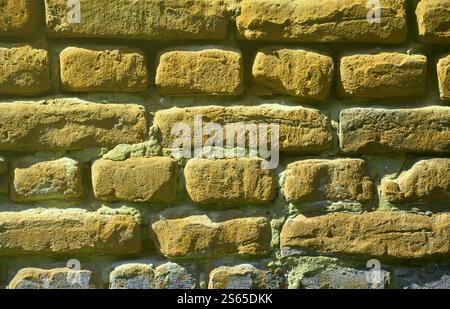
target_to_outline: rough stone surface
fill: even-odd
[[[351,42],[390,43],[400,43],[405,40],[407,31],[405,0],[389,0],[381,1],[381,24],[371,24],[367,19],[368,12],[366,0],[350,0],[334,1],[322,0],[314,1],[292,0],[243,0],[241,4],[240,13],[237,19],[237,28],[239,33],[243,38],[251,40],[309,42]]]
[[[193,136],[194,130],[194,118],[201,115],[204,125],[213,122],[221,125],[232,124],[269,124],[268,134],[270,135],[272,131],[270,124],[274,123],[279,125],[279,146],[281,151],[295,151],[298,153],[311,153],[318,152],[329,149],[332,144],[332,135],[330,119],[318,110],[302,108],[287,108],[268,106],[260,106],[256,107],[246,106],[225,107],[215,106],[207,106],[209,107],[185,108],[174,108],[166,110],[161,110],[156,113],[154,120],[154,125],[160,129],[162,135],[162,139],[161,143],[163,147],[171,148],[176,137],[171,134],[172,128],[174,124],[180,123],[189,124]],[[226,145],[225,134],[224,132],[224,145]]]
[[[42,210],[38,209],[20,212],[0,212],[0,256],[29,255],[38,255],[85,254],[131,254],[139,252],[141,247],[140,222],[135,216],[124,214],[104,214],[100,212],[89,212],[81,210],[58,210],[54,209]]]
[[[112,0],[108,1],[100,0],[80,0],[80,23],[69,23],[67,17],[67,0],[45,0],[46,6],[46,17],[47,31],[50,36],[63,37],[98,38],[131,39],[156,40],[227,39],[229,20],[224,1],[219,0],[146,0],[134,1]]]
[[[188,161],[185,168],[186,187],[189,195],[194,202],[203,203],[266,203],[271,201],[276,197],[275,182],[275,177],[271,170],[261,168],[262,160],[257,158],[242,158],[238,159],[223,159],[219,160],[203,159],[193,159]]]
[[[447,0],[421,0],[418,4],[416,11],[419,33],[419,39],[422,43],[441,44],[446,44],[450,43],[450,29],[449,25],[450,21],[450,2]]]
[[[438,264],[426,267],[408,268],[402,268],[398,269],[393,273],[395,282],[397,288],[410,289],[450,289],[450,266],[441,266]]]
[[[45,101],[5,103],[0,104],[0,150],[58,150],[81,149],[91,147],[111,147],[123,143],[136,143],[145,140],[148,134],[147,121],[144,107],[134,104],[109,104],[91,103],[70,99],[54,99]]]
[[[60,66],[62,86],[65,91],[84,92],[93,92],[97,91],[110,92],[138,92],[146,90],[149,84],[145,58],[142,51],[129,49],[109,49],[69,47],[60,52]]]
[[[349,200],[362,202],[371,201],[373,194],[373,182],[368,175],[367,165],[365,161],[360,159],[351,159],[319,160],[313,159],[295,162],[288,165],[285,175],[284,188],[284,194],[287,200],[291,202],[311,202],[324,200],[335,201]]]
[[[69,200],[82,198],[83,193],[83,189],[81,171],[81,167],[78,161],[69,158],[65,158],[49,161],[40,161],[33,158],[19,159],[13,165],[13,179],[11,189],[11,200],[19,202],[30,202],[51,199],[67,199]]]
[[[48,270],[33,268],[26,268],[20,270],[12,280],[9,285],[8,289],[90,289],[94,287],[91,279],[92,275],[92,271],[82,270],[74,270],[67,268],[60,268]]]
[[[185,268],[180,265],[175,263],[170,262],[165,264],[158,266],[155,271],[155,288],[160,289],[194,289],[197,285],[197,281],[195,277]]]
[[[423,215],[400,212],[377,211],[363,214],[337,213],[314,217],[307,217],[300,215],[286,221],[281,231],[280,240],[282,250],[288,254],[291,249],[322,254],[336,254],[365,256],[375,258],[392,258],[407,259],[428,258],[436,256],[444,257],[450,255],[450,214],[435,215],[430,217]]]
[[[160,55],[155,81],[157,90],[160,95],[206,94],[207,95],[239,95],[244,92],[243,81],[243,71],[241,54],[239,52],[216,49],[207,49],[198,51],[173,51],[165,52]]]
[[[396,179],[383,179],[381,183],[381,191],[386,196],[387,200],[393,203],[401,203],[417,201],[432,202],[446,202],[450,201],[450,159],[431,159],[429,160],[422,160],[416,163],[409,169],[400,174]]]
[[[372,153],[395,152],[428,153],[450,153],[450,108],[436,106],[416,109],[391,109],[357,108],[343,110],[340,115],[340,138],[341,149],[347,153]]]
[[[49,59],[47,50],[36,48],[26,45],[8,48],[0,47],[0,94],[7,95],[21,95],[32,96],[41,94],[49,91],[52,87],[50,79]],[[0,4],[0,34],[1,32],[1,6]]]
[[[0,36],[24,36],[31,35],[36,29],[38,25],[39,16],[36,5],[38,1],[32,0],[3,0],[0,4]]]
[[[241,264],[243,265],[231,266],[233,267],[225,266],[219,267],[211,271],[209,275],[209,281],[208,288],[211,289],[276,289],[280,288],[280,283],[274,275],[269,271],[259,269],[250,264]]]
[[[152,157],[148,158],[131,158],[124,161],[96,160],[92,166],[92,179],[94,194],[97,199],[104,201],[120,201],[143,202],[173,202],[176,197],[178,165],[176,160],[166,157]]]
[[[450,55],[445,58],[443,58],[439,61],[437,66],[438,74],[439,86],[440,92],[440,96],[442,100],[450,100]]]
[[[280,48],[265,48],[258,51],[254,62],[252,71],[254,92],[261,95],[284,94],[309,99],[324,100],[328,97],[333,80],[334,70],[334,63],[332,58],[328,56],[303,50]]]
[[[270,224],[267,219],[262,217],[242,218],[234,219],[218,223],[212,221],[206,216],[193,216],[180,219],[162,219],[153,223],[151,227],[154,240],[156,245],[164,256],[175,258],[194,256],[207,256],[225,254],[238,254],[253,255],[259,253],[263,253],[269,249],[271,237],[271,233]]]
[[[340,64],[340,82],[338,88],[338,92],[339,96],[344,97],[374,98],[403,98],[423,96],[426,92],[427,80],[427,57],[420,55],[409,55],[398,53],[381,53],[373,55],[355,55],[342,58]]]

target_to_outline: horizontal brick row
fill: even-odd
[[[97,38],[114,38],[156,40],[201,39],[222,40],[227,38],[231,15],[235,13],[232,7],[228,8],[226,1],[204,0],[147,0],[125,4],[118,0],[105,2],[100,0],[74,2],[68,9],[66,0],[45,0],[45,10],[47,31],[49,35],[56,37]],[[302,42],[362,42],[391,44],[403,42],[406,38],[407,30],[406,0],[388,0],[380,2],[380,19],[376,20],[377,16],[376,12],[371,12],[366,0],[349,0],[326,3],[312,3],[299,0],[280,0],[275,3],[270,0],[242,0],[238,6],[236,22],[238,35],[241,39]],[[450,4],[445,0],[420,0],[417,6],[416,13],[420,42],[444,44],[449,42],[450,36],[448,10]],[[36,30],[40,14],[34,0],[6,0],[0,9],[0,35],[15,36],[29,35]],[[369,17],[375,18],[373,22]]]
[[[244,89],[242,56],[239,51],[207,48],[199,50],[177,50],[162,52],[159,56],[156,70],[155,85],[157,93],[164,96],[181,95],[243,95]],[[382,52],[377,54],[366,54],[347,56],[340,59],[336,96],[343,98],[367,98],[371,99],[424,97],[427,87],[427,57],[422,55],[412,55]],[[137,49],[93,47],[68,47],[60,53],[60,74],[62,89],[67,92],[142,92],[149,89],[149,73],[143,51]],[[329,97],[335,74],[333,59],[327,55],[299,49],[269,47],[258,50],[252,68],[252,91],[260,96],[280,94],[321,101],[325,100]],[[0,94],[38,95],[50,91],[52,87],[50,80],[50,66],[47,51],[29,46],[0,48]],[[449,99],[449,56],[438,61],[437,68],[441,97],[444,101]]]

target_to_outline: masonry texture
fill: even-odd
[[[450,288],[450,0],[381,0],[380,20],[372,22],[367,0],[148,0],[132,1],[110,0],[60,0],[0,0],[0,289],[127,289],[438,288]],[[379,281],[370,281],[368,261],[375,259],[381,263]],[[267,149],[252,149],[252,135],[268,142]],[[203,151],[190,149],[205,144]]]

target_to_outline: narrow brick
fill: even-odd
[[[187,218],[177,219],[164,219],[157,221],[152,224],[153,237],[156,245],[164,256],[168,257],[177,258],[193,256],[207,256],[225,254],[239,254],[252,255],[265,252],[269,249],[271,238],[271,230],[269,221],[265,218],[261,217],[245,218],[234,219],[218,223],[212,221],[206,216],[192,216]]]
[[[92,272],[87,270],[74,270],[67,268],[59,268],[46,270],[37,268],[26,268],[19,270],[8,286],[9,289],[89,289],[94,288],[92,277]]]
[[[440,94],[441,99],[444,100],[450,101],[450,55],[445,58],[440,59],[437,66],[439,84]]]
[[[165,40],[221,40],[227,38],[229,21],[225,2],[221,0],[146,0],[134,1],[112,0],[107,1],[101,0],[80,0],[80,23],[69,23],[68,17],[67,0],[45,0],[46,6],[46,19],[48,34],[54,37],[103,38],[124,39]]]
[[[189,195],[194,202],[203,203],[267,203],[276,198],[275,180],[274,175],[271,170],[262,168],[262,160],[257,158],[241,158],[239,159],[223,159],[219,160],[209,159],[193,159],[188,161],[185,168],[186,187]]]
[[[309,218],[301,215],[287,221],[282,229],[280,239],[282,250],[286,253],[291,249],[298,250],[308,253],[312,251],[322,254],[337,254],[367,256],[373,258],[379,257],[408,259],[427,258],[438,256],[448,256],[450,252],[450,214],[445,214],[430,216],[402,212],[378,211],[363,214],[337,213]]]
[[[8,48],[0,48],[0,94],[11,95],[24,95],[31,96],[41,94],[51,90],[50,72],[48,54],[46,50],[32,47],[32,46],[25,45]]]
[[[93,92],[97,91],[110,92],[140,92],[146,90],[149,84],[145,58],[144,54],[140,50],[126,49],[102,49],[98,48],[92,49],[73,47],[69,47],[60,52],[60,63],[62,87],[65,91],[84,92]]]
[[[416,13],[419,31],[419,39],[422,43],[437,44],[446,44],[450,43],[450,2],[447,0],[421,0],[418,4],[416,11]]]
[[[177,161],[171,158],[165,157],[153,157],[149,158],[131,158],[124,161],[96,160],[92,166],[92,180],[95,197],[102,201],[119,201],[142,202],[173,202],[176,197],[178,165]]]
[[[289,164],[285,173],[284,190],[284,195],[289,202],[302,202],[331,201],[342,201],[346,200],[362,202],[370,201],[373,196],[373,182],[368,175],[368,171],[365,161],[360,159],[337,159],[335,160],[315,159],[305,160]]]
[[[33,34],[38,27],[39,15],[37,4],[38,1],[34,0],[2,0],[0,3],[0,36],[27,36]]]
[[[123,214],[108,214],[100,212],[89,212],[82,210],[64,210],[49,209],[45,210],[31,210],[20,212],[0,212],[0,256],[35,255],[39,255],[96,254],[134,254],[140,251],[141,245],[141,237],[140,220],[133,215]]]
[[[148,132],[146,114],[144,107],[136,104],[109,104],[93,103],[72,99],[57,99],[33,102],[0,103],[0,150],[57,150],[80,149],[92,147],[106,147],[110,148],[122,143],[136,143],[144,141],[147,137]]]
[[[416,109],[390,109],[356,108],[343,110],[340,115],[340,125],[341,147],[344,152],[349,153],[372,153],[395,152],[428,153],[450,153],[450,108],[436,106]]]
[[[333,81],[334,69],[334,63],[332,58],[328,56],[303,50],[294,49],[278,48],[265,48],[258,51],[254,62],[252,71],[253,79],[253,89],[256,94],[264,95],[281,94],[290,95],[302,98],[320,100],[325,100],[328,96]]]
[[[394,203],[417,202],[421,201],[433,203],[434,202],[446,202],[450,201],[450,159],[431,159],[429,160],[422,160],[416,163],[409,169],[403,172],[395,179],[383,179],[381,183],[381,190],[384,195],[389,201]]]
[[[178,123],[183,123],[189,125],[191,129],[192,137],[194,132],[194,120],[196,116],[202,117],[204,126],[212,122],[225,126],[228,124],[269,124],[268,134],[271,132],[270,124],[274,123],[279,125],[279,142],[280,150],[285,151],[294,151],[304,153],[314,153],[329,149],[332,143],[332,132],[330,119],[318,110],[301,108],[286,108],[267,106],[252,107],[248,106],[220,107],[218,106],[207,106],[209,107],[186,108],[175,108],[159,111],[155,114],[154,123],[160,130],[162,134],[162,147],[171,148],[177,136],[172,135],[171,131],[174,125]],[[226,131],[224,134],[224,145],[226,145],[225,135]]]
[[[367,0],[315,1],[293,0],[242,0],[240,9],[240,13],[237,19],[237,29],[240,36],[246,39],[253,40],[305,42],[345,42],[392,43],[402,43],[406,38],[407,30],[405,0],[387,0],[381,1],[381,24],[371,24],[367,18],[368,13]]]
[[[198,51],[175,51],[165,52],[160,55],[155,81],[158,94],[165,95],[201,94],[208,95],[238,95],[242,94],[244,90],[243,83],[243,72],[241,55],[239,52],[216,49],[206,49]]]
[[[427,60],[426,56],[418,55],[409,55],[398,53],[381,53],[373,55],[355,55],[342,58],[340,64],[340,80],[338,88],[338,95],[342,97],[375,98],[381,98],[414,97],[423,96],[426,92],[427,68]]]
[[[18,202],[29,202],[52,199],[72,200],[81,198],[83,194],[83,190],[81,174],[81,167],[79,162],[69,158],[65,158],[49,161],[40,161],[35,158],[24,158],[16,161],[13,165],[12,173],[13,177],[11,188],[11,200]]]
[[[0,194],[2,194],[7,195],[9,190],[9,180],[8,169],[9,165],[7,159],[4,157],[0,156]]]
[[[280,281],[269,271],[259,269],[250,264],[241,264],[243,265],[229,266],[225,266],[219,267],[211,271],[209,275],[209,281],[208,288],[211,289],[280,289]]]

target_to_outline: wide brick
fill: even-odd
[[[207,49],[198,51],[173,51],[165,52],[160,55],[155,81],[158,94],[165,95],[202,94],[238,95],[242,94],[244,90],[243,83],[243,72],[241,55],[239,52],[216,49]]]
[[[179,219],[162,219],[153,223],[151,227],[156,245],[164,256],[174,258],[217,255],[224,254],[237,254],[252,255],[265,252],[270,248],[271,234],[271,230],[269,221],[263,217],[242,218],[225,221],[218,223],[213,221],[206,216],[195,216]]]
[[[50,150],[79,149],[91,147],[112,147],[122,143],[136,143],[144,141],[147,137],[148,131],[145,107],[134,104],[107,104],[93,103],[71,99],[57,99],[35,102],[0,103],[0,150]]]
[[[419,31],[419,39],[422,43],[441,44],[446,44],[450,43],[450,2],[447,0],[421,0],[418,4],[416,11],[416,13]]]
[[[450,153],[450,108],[436,106],[416,109],[390,109],[356,108],[343,110],[340,115],[340,141],[342,150],[347,153],[371,153],[394,152],[429,153]]]
[[[429,160],[422,160],[416,163],[409,169],[403,172],[395,179],[383,179],[381,183],[381,191],[391,203],[399,203],[420,201],[431,202],[450,202],[450,159],[431,159]]]
[[[202,116],[204,125],[212,122],[224,125],[228,124],[279,124],[279,142],[280,150],[285,151],[292,151],[308,153],[318,152],[329,149],[332,144],[332,132],[330,119],[318,110],[302,108],[289,108],[266,106],[253,107],[249,106],[238,106],[230,107],[208,106],[209,107],[185,108],[175,108],[159,111],[155,114],[154,123],[160,130],[162,134],[162,146],[168,148],[172,148],[173,144],[177,137],[171,134],[173,126],[178,123],[183,123],[189,125],[193,134],[194,130],[194,120],[196,116]],[[271,130],[269,125],[268,132],[270,136]],[[226,145],[226,139],[223,144]]]
[[[74,270],[67,268],[59,268],[47,270],[36,268],[26,268],[19,270],[8,286],[9,289],[89,289],[94,288],[92,280],[92,272],[87,270]]]
[[[37,5],[38,1],[34,0],[2,0],[0,3],[0,36],[22,36],[31,35],[38,27],[39,15]]]
[[[440,92],[440,96],[442,100],[449,100],[450,102],[450,55],[445,58],[440,59],[437,66],[439,85]]]
[[[328,97],[334,74],[334,63],[331,57],[316,53],[303,50],[280,48],[265,48],[258,51],[254,62],[252,71],[254,92],[261,95],[284,94],[304,98],[320,100],[324,100]]]
[[[373,55],[355,55],[342,58],[340,64],[340,80],[338,88],[338,95],[342,97],[377,98],[412,97],[423,96],[426,92],[427,68],[427,60],[426,56],[418,55],[409,55],[398,53],[381,53]]]
[[[371,200],[373,195],[373,183],[369,176],[365,161],[360,159],[340,159],[332,160],[310,159],[296,162],[288,165],[285,175],[284,188],[284,194],[287,200],[291,202],[312,202],[325,200],[332,201],[338,201],[347,200],[363,202]]]
[[[222,159],[218,160],[210,159],[193,159],[188,161],[185,168],[186,187],[189,195],[194,202],[203,203],[266,203],[271,201],[276,197],[275,178],[271,170],[262,168],[262,160],[257,158],[241,158],[239,159]]]
[[[288,219],[282,229],[280,239],[282,250],[286,253],[291,249],[302,251],[306,253],[313,251],[322,254],[333,254],[356,255],[371,257],[400,258],[406,259],[411,258],[430,258],[436,256],[448,256],[450,252],[450,214],[445,214],[430,216],[402,212],[379,211],[363,214],[337,213],[314,217],[307,217],[300,215],[292,219]]]
[[[92,49],[73,47],[69,47],[60,52],[60,66],[62,86],[64,90],[78,92],[92,92],[96,91],[111,92],[138,92],[146,90],[149,84],[145,58],[142,52],[138,50],[126,49]]]
[[[37,95],[49,91],[52,87],[50,79],[50,74],[48,54],[46,50],[32,47],[32,46],[25,45],[9,48],[0,48],[0,94],[13,95]]]
[[[197,281],[187,269],[175,263],[169,262],[154,268],[150,265],[144,264],[125,264],[115,268],[110,274],[110,288],[113,289],[193,289],[197,286]]]
[[[230,267],[226,266],[219,267],[211,271],[209,275],[209,281],[208,288],[211,289],[280,289],[280,282],[277,277],[273,275],[270,271],[259,269],[250,264],[243,264]]]
[[[220,39],[227,39],[229,21],[225,2],[221,0],[146,0],[134,1],[112,0],[107,1],[101,0],[80,0],[80,23],[69,23],[68,18],[67,0],[45,0],[47,29],[50,36],[65,37],[76,37],[99,38],[159,40]]]
[[[15,161],[12,170],[13,178],[11,185],[11,200],[19,202],[28,202],[52,199],[59,199],[70,200],[82,198],[83,192],[81,167],[78,161],[68,158],[63,158],[51,161],[40,161],[33,158],[26,158]]]
[[[315,1],[293,0],[243,0],[241,4],[240,13],[237,19],[237,28],[240,36],[250,40],[309,42],[359,42],[382,43],[399,43],[405,41],[407,30],[405,0],[387,0],[381,1],[381,24],[371,24],[367,18],[369,11],[366,7],[368,0]]]
[[[143,202],[171,202],[175,200],[176,196],[178,165],[176,160],[166,157],[152,157],[150,158],[131,158],[124,161],[98,160],[92,165],[92,179],[94,194],[97,199],[104,201],[120,201]]]
[[[134,254],[140,251],[141,245],[141,224],[139,219],[132,215],[126,214],[109,214],[100,212],[89,212],[82,210],[60,210],[52,209],[44,210],[40,209],[20,212],[0,212],[0,256],[33,255],[101,254]]]

